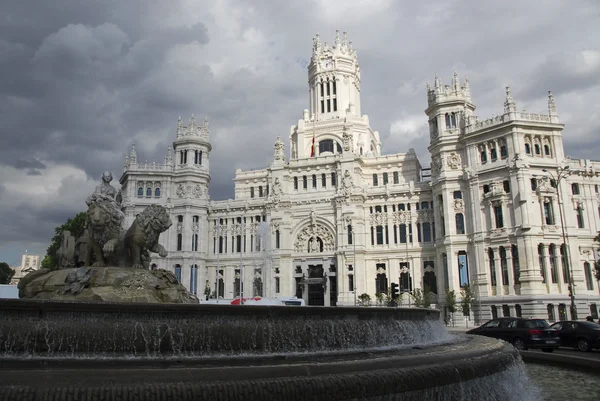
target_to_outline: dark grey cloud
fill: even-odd
[[[194,112],[198,121],[209,116],[213,149],[211,156],[211,198],[220,200],[232,196],[235,169],[266,168],[274,154],[272,145],[278,135],[287,143],[290,126],[296,123],[307,103],[307,62],[310,58],[312,38],[319,31],[323,41],[333,42],[335,29],[346,30],[358,53],[361,69],[362,112],[369,115],[372,127],[380,132],[384,153],[403,152],[412,146],[427,165],[426,84],[436,73],[448,84],[455,69],[462,80],[468,74],[479,117],[486,118],[503,110],[504,86],[511,86],[519,107],[541,112],[545,107],[547,89],[553,89],[560,116],[566,124],[564,141],[567,153],[574,157],[592,157],[600,151],[597,139],[599,115],[589,111],[600,108],[599,71],[593,57],[600,50],[597,23],[600,18],[600,6],[596,0],[580,0],[576,7],[562,0],[526,1],[481,2],[440,0],[427,2],[376,0],[370,2],[347,0],[278,1],[258,0],[252,2],[172,0],[56,0],[49,2],[26,0],[5,0],[0,15],[0,169],[17,167],[27,185],[27,179],[51,181],[63,172],[57,166],[69,166],[72,175],[79,168],[96,182],[105,169],[112,170],[115,178],[121,175],[124,155],[135,140],[140,160],[162,162],[168,145],[174,140],[178,115],[187,121]],[[11,196],[15,184],[3,183],[0,174],[0,219],[3,223],[4,242],[43,243],[51,237],[53,228],[85,207],[82,200],[35,194],[21,201]],[[57,190],[82,192],[80,176],[57,186]],[[51,206],[45,199],[55,199],[61,206]],[[32,164],[42,159],[47,168]]]
[[[15,168],[20,169],[45,169],[46,165],[39,161],[40,160],[34,159],[28,160],[18,159],[14,165]]]

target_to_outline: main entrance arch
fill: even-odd
[[[294,264],[295,268],[294,275],[296,282],[296,296],[304,299],[307,305],[316,306],[335,306],[337,302],[337,274],[333,228],[325,221],[317,221],[316,214],[313,210],[309,224],[304,223],[304,227],[297,231],[296,239],[294,245]]]

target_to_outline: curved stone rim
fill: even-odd
[[[82,313],[93,312],[131,314],[138,313],[160,314],[165,313],[216,314],[221,315],[225,314],[277,316],[327,316],[354,315],[372,317],[373,311],[377,312],[380,317],[393,316],[403,316],[408,319],[428,320],[439,319],[440,311],[436,309],[411,308],[361,307],[283,306],[257,305],[230,305],[208,304],[171,304],[106,302],[86,302],[55,300],[23,299],[0,299],[0,309],[4,312],[36,312],[41,317],[44,313],[57,312]]]
[[[229,366],[225,358],[220,366],[198,367],[151,366],[130,368],[116,366],[99,368],[91,361],[87,368],[51,369],[42,370],[23,368],[0,370],[0,394],[18,390],[24,393],[47,393],[57,389],[73,391],[106,391],[114,393],[137,391],[151,387],[174,393],[181,391],[217,400],[224,399],[221,393],[240,394],[250,390],[257,394],[269,394],[286,389],[286,400],[313,399],[319,393],[318,399],[342,400],[347,399],[358,399],[367,394],[371,397],[425,390],[483,377],[504,371],[520,360],[519,353],[511,346],[498,340],[481,337],[471,337],[460,344],[430,347],[407,355],[400,352],[381,353],[364,359],[327,362],[316,360],[295,364],[287,362],[260,364],[260,357],[244,366]],[[36,381],[31,381],[32,372],[36,374]]]

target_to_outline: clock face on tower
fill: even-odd
[[[326,60],[325,63],[325,69],[331,69],[333,66],[333,64],[331,60]]]

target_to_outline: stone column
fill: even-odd
[[[548,246],[544,244],[543,247],[543,255],[544,265],[545,269],[544,270],[546,279],[545,281],[546,293],[550,293],[550,287],[552,280],[551,264],[550,261],[549,248]],[[540,268],[541,270],[541,265]]]
[[[502,271],[502,266],[500,258],[499,249],[500,248],[497,247],[493,248],[494,252],[494,261],[496,281],[496,296],[503,296],[504,294],[503,290]]]
[[[510,245],[507,247],[505,247],[507,258],[508,284],[508,294],[511,295],[515,295],[515,281],[513,267],[513,261],[512,248]]]

